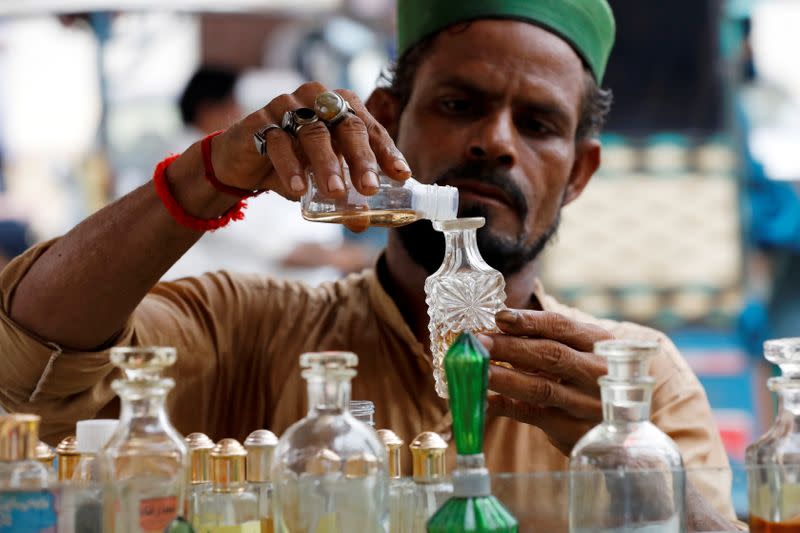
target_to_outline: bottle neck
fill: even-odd
[[[623,424],[644,422],[650,420],[651,402],[654,380],[650,377],[645,377],[635,381],[619,381],[603,377],[599,381],[601,388],[601,398],[604,422],[612,424]]]
[[[790,380],[786,378],[770,378],[768,387],[776,393],[778,402],[775,427],[780,428],[782,433],[795,433],[800,434],[800,380]]]
[[[442,267],[449,271],[453,271],[463,267],[481,270],[490,268],[478,251],[476,233],[476,229],[466,229],[468,230],[448,231],[444,232],[446,245],[445,256]]]
[[[331,414],[339,414],[348,411],[351,391],[351,383],[349,378],[341,377],[330,377],[326,378],[322,376],[307,376],[307,385],[309,408],[309,415],[322,413]]]
[[[165,406],[166,397],[170,389],[175,385],[171,379],[162,379],[151,383],[135,382],[120,380],[114,382],[114,388],[120,397],[121,401],[119,424],[124,425],[132,420],[142,418],[156,418],[168,424]]]

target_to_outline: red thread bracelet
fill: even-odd
[[[206,180],[216,189],[227,194],[241,198],[247,198],[256,196],[263,192],[263,190],[251,190],[243,189],[227,185],[223,183],[217,178],[213,167],[211,153],[211,143],[213,138],[224,132],[222,130],[211,133],[201,140],[201,148]]]
[[[156,166],[153,177],[153,182],[158,195],[170,215],[181,225],[198,232],[213,231],[227,225],[232,221],[244,219],[244,210],[247,206],[246,202],[242,199],[222,215],[214,219],[200,219],[189,214],[180,206],[170,190],[169,185],[166,180],[166,170],[180,155],[173,155],[163,160]]]

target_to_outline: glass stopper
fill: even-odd
[[[466,332],[459,335],[446,354],[444,364],[449,390],[450,402],[457,453],[463,455],[480,454],[483,450],[483,441],[485,421],[486,399],[488,389],[489,367],[490,356],[485,348],[472,333]]]

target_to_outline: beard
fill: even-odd
[[[479,251],[486,262],[506,277],[514,274],[533,261],[541,253],[557,232],[560,220],[560,211],[548,228],[531,243],[526,241],[526,235],[522,234],[512,237],[505,235],[497,235],[491,228],[492,217],[486,205],[475,204],[459,209],[458,218],[475,217],[485,217],[486,225],[477,231],[477,244]],[[444,258],[445,246],[444,234],[433,229],[431,221],[421,220],[394,230],[408,255],[430,275],[440,267]],[[512,203],[511,209],[524,221],[528,211],[527,204],[523,194],[504,171],[497,169],[486,169],[471,165],[451,169],[433,182],[443,184],[453,177],[475,179],[491,183],[499,187],[507,193]]]

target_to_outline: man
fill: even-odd
[[[311,106],[325,87],[313,82],[278,97],[212,140],[212,161],[217,178],[225,185],[250,190],[264,188],[295,200],[305,191],[304,167],[310,164],[321,190],[336,197],[344,192],[338,153],[346,159],[357,190],[374,194],[379,170],[396,179],[417,178],[460,187],[460,216],[483,215],[488,221],[478,240],[483,256],[506,276],[508,310],[496,316],[502,334],[482,337],[495,359],[513,364],[514,369],[492,367],[489,386],[499,394],[491,399],[486,434],[487,462],[493,471],[564,469],[574,442],[602,419],[597,378],[605,373],[604,363],[591,353],[594,341],[616,337],[660,340],[665,348],[650,369],[656,380],[652,420],[677,441],[688,467],[723,467],[728,464],[702,388],[672,344],[662,334],[639,326],[597,319],[561,305],[545,294],[535,277],[534,258],[554,231],[560,208],[578,197],[600,163],[600,145],[595,136],[608,106],[608,94],[598,88],[613,41],[614,21],[606,0],[518,1],[506,0],[400,0],[398,10],[399,59],[388,88],[377,89],[365,104],[343,90],[355,112],[336,125],[313,122],[293,134],[273,127],[266,134],[266,158],[253,148],[253,134],[292,110]],[[72,430],[75,419],[116,416],[118,407],[109,383],[118,376],[103,350],[118,344],[173,345],[179,349],[178,365],[171,370],[178,384],[168,399],[171,417],[178,429],[239,438],[262,425],[279,433],[305,414],[305,389],[296,360],[301,351],[349,349],[361,356],[352,396],[376,403],[376,425],[391,428],[408,440],[421,430],[450,431],[447,404],[434,393],[423,282],[442,257],[443,244],[426,222],[391,231],[390,243],[374,269],[316,289],[254,276],[219,273],[162,285],[155,282],[202,234],[176,223],[148,184],[88,219],[59,240],[33,248],[0,276],[0,348],[0,401],[7,409],[42,413],[44,437],[52,442]],[[220,193],[205,180],[200,145],[193,145],[167,168],[167,182],[176,202],[195,219],[214,219],[231,208],[239,198]],[[727,480],[699,485],[719,509],[730,513]]]

